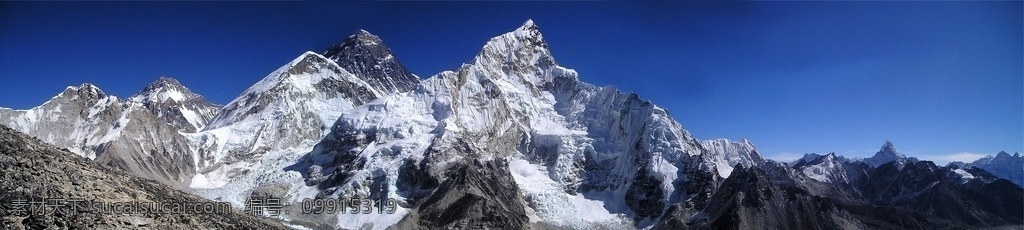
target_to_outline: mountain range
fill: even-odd
[[[664,109],[633,93],[586,83],[575,70],[559,65],[535,22],[529,20],[514,30],[489,39],[471,61],[424,79],[409,72],[380,38],[362,29],[321,53],[305,52],[258,81],[224,106],[212,104],[174,79],[163,77],[125,100],[109,95],[90,83],[69,87],[42,105],[26,110],[0,109],[0,124],[89,159],[95,163],[243,209],[252,196],[277,197],[285,204],[283,215],[265,216],[291,226],[319,229],[435,229],[439,228],[672,229],[939,229],[1013,227],[1024,226],[1024,190],[1021,185],[1024,157],[1002,153],[973,162],[937,166],[932,162],[904,156],[888,141],[869,159],[850,159],[834,154],[809,154],[793,163],[764,159],[749,140],[697,140]],[[397,203],[393,213],[348,214],[342,213],[313,214],[304,211],[305,200],[357,197]]]

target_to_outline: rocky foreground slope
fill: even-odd
[[[260,219],[229,209],[219,209],[210,201],[175,189],[152,180],[144,179],[104,166],[63,149],[58,148],[4,126],[0,126],[0,228],[5,229],[282,229],[286,227],[274,222]],[[142,207],[149,203],[166,204],[197,205],[202,210],[182,211],[194,213],[160,213],[153,210],[134,213],[119,213],[92,205],[99,202],[110,204],[117,202],[134,202]],[[211,206],[211,212],[206,212],[206,206]]]

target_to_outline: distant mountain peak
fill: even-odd
[[[896,152],[894,146],[890,140],[886,140],[882,147],[881,146],[881,151],[894,152]]]
[[[68,85],[67,90],[79,91],[84,90],[94,91],[98,91],[102,92],[98,87],[90,83],[81,83],[80,85],[76,86],[69,86]]]
[[[360,29],[353,35],[349,37],[354,39],[359,42],[355,44],[367,45],[378,45],[381,40],[379,37],[373,34],[368,31],[363,29]]]
[[[152,82],[129,98],[128,101],[136,103],[150,111],[158,118],[174,127],[180,131],[189,132],[194,132],[202,129],[212,116],[216,114],[218,107],[207,101],[200,95],[193,92],[175,79],[167,76],[162,76]]]
[[[401,63],[397,59],[392,52],[379,37],[365,30],[360,29],[337,44],[333,45],[323,52],[323,56],[337,64],[342,68],[371,85],[377,90],[388,94],[398,92],[406,92],[416,87],[420,80]]]
[[[876,156],[880,154],[887,156],[892,156],[901,158],[905,158],[905,156],[897,151],[892,142],[887,140],[876,154]]]
[[[62,92],[57,96],[75,96],[91,98],[99,98],[107,95],[98,87],[90,83],[83,83],[77,86],[69,86]]]
[[[173,78],[165,76],[161,76],[155,81],[150,83],[142,89],[129,98],[129,100],[139,102],[146,102],[161,103],[169,100],[179,102],[191,100],[201,97],[183,86],[180,82]]]
[[[548,45],[538,27],[530,20],[529,20],[520,27],[513,31],[491,38],[482,48],[473,61],[472,65],[507,69],[506,75],[512,77],[531,76],[527,79],[511,80],[511,82],[529,82],[535,85],[543,85],[553,80],[554,76],[566,76],[575,74],[566,74],[574,71],[562,68],[557,63],[551,53]],[[543,74],[547,71],[551,74]]]
[[[869,158],[864,160],[867,164],[873,167],[877,167],[883,164],[894,161],[903,160],[907,159],[907,157],[897,151],[892,142],[887,140],[882,146],[878,152],[873,156]]]
[[[512,38],[511,40],[525,41],[529,41],[532,45],[546,49],[549,47],[543,37],[543,35],[540,31],[539,27],[530,19],[528,20],[515,30],[504,35],[494,39],[503,38],[509,40],[508,38]]]
[[[528,19],[516,30],[538,30],[538,28],[534,21],[532,19]]]

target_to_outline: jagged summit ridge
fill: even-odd
[[[411,90],[419,83],[420,79],[412,73],[396,58],[392,52],[379,37],[365,30],[360,29],[354,34],[325,50],[322,54],[359,78],[369,83],[378,90],[387,94],[398,92],[405,92]]]

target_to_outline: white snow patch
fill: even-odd
[[[578,229],[599,226],[603,223],[614,222],[620,222],[629,217],[622,214],[613,214],[608,211],[606,201],[590,199],[581,194],[575,195],[569,195],[561,190],[559,184],[547,176],[548,174],[542,166],[532,164],[528,161],[513,156],[509,158],[509,168],[514,179],[526,198],[527,204],[533,211],[530,222],[538,222],[542,221],[553,224],[565,224],[569,228]]]

